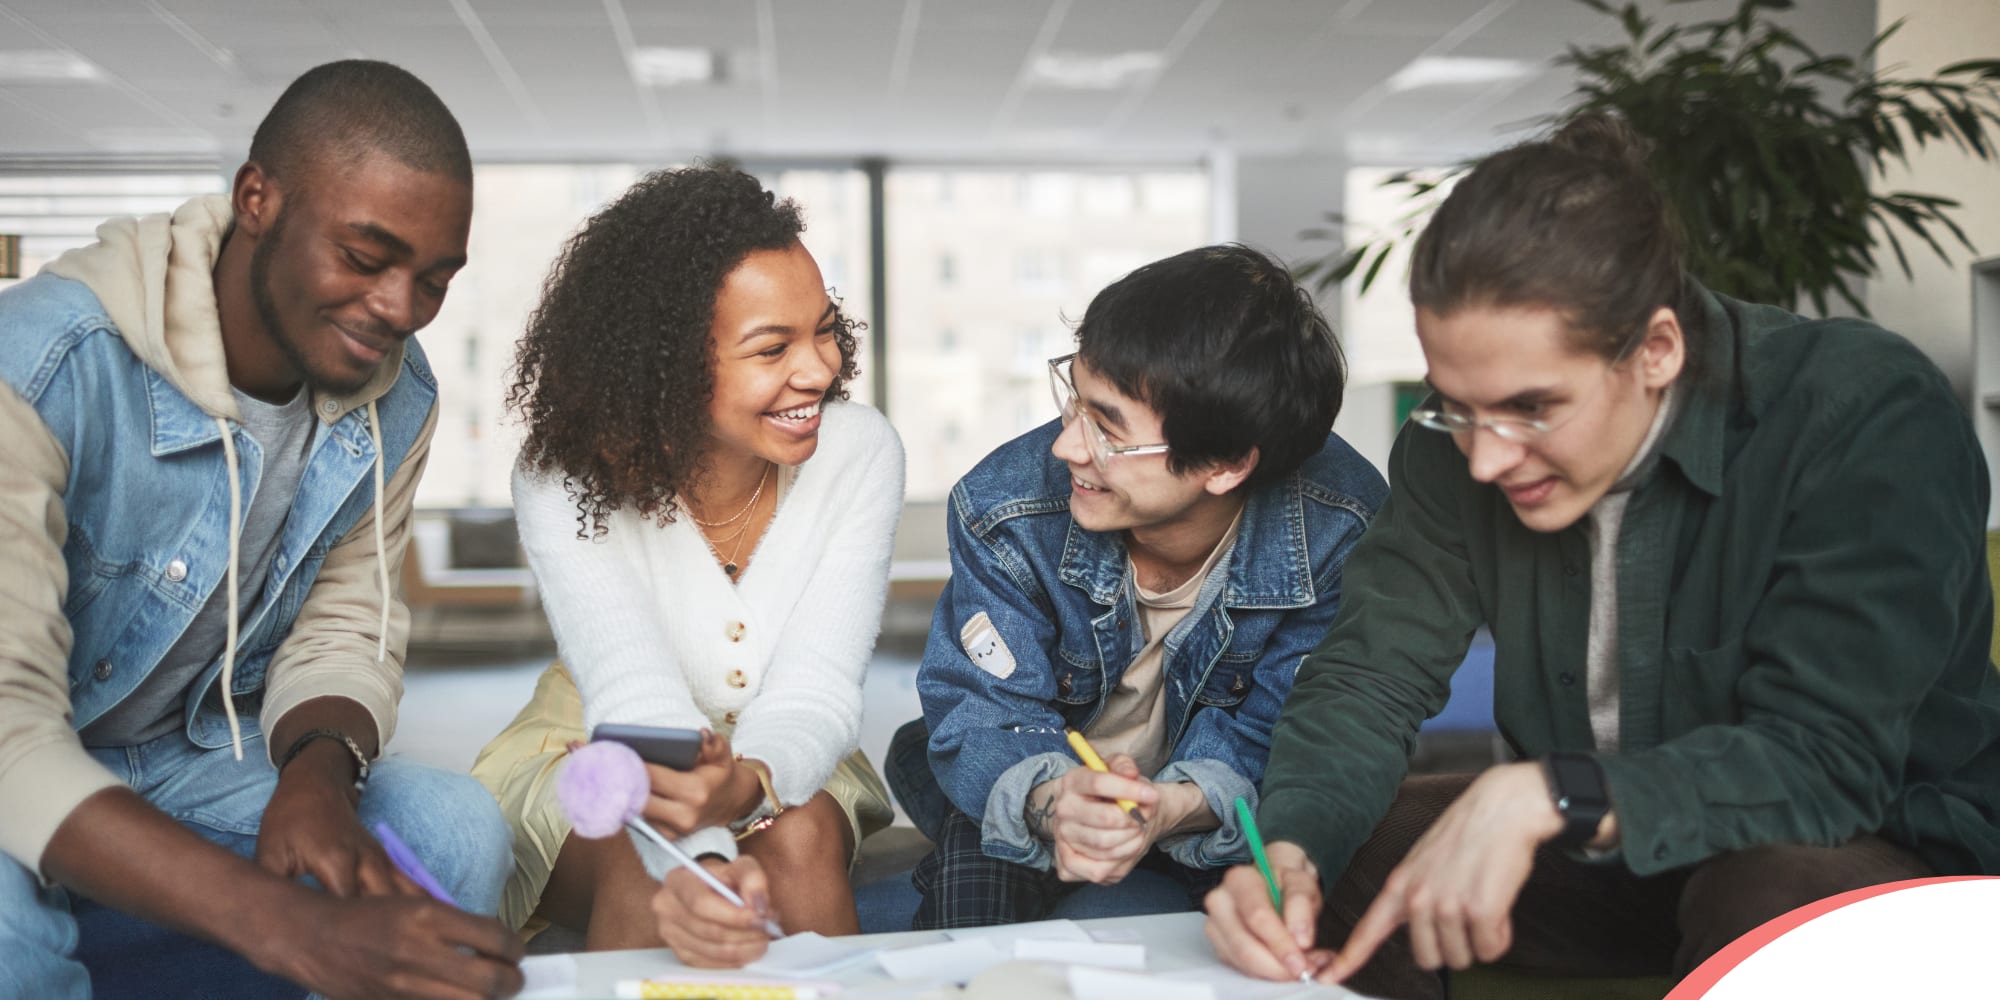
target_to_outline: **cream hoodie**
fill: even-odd
[[[35,411],[12,389],[0,383],[0,560],[9,570],[0,581],[0,804],[0,849],[38,872],[48,841],[61,821],[86,797],[119,781],[86,753],[70,724],[66,664],[72,637],[60,609],[68,583],[61,549],[66,533],[62,494],[68,475],[68,456]],[[99,226],[97,243],[59,257],[47,270],[90,286],[133,354],[219,423],[232,485],[232,526],[241,524],[240,480],[229,424],[239,418],[228,376],[211,276],[231,218],[226,197],[208,196],[187,202],[172,214],[114,220]],[[385,485],[379,456],[375,471],[376,508],[328,553],[288,634],[269,664],[260,723],[267,734],[295,706],[318,696],[347,697],[369,710],[384,745],[394,731],[408,615],[391,586],[407,540],[409,517],[438,413],[434,406],[409,455]],[[402,346],[395,346],[370,383],[349,397],[313,393],[313,411],[325,425],[363,407],[380,456],[374,402],[390,389],[401,370]],[[226,694],[233,666],[236,622],[231,621],[225,648],[222,687]],[[236,607],[236,534],[230,535],[229,607]],[[225,699],[234,733],[235,705]]]

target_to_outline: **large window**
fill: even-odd
[[[976,461],[1001,443],[1054,417],[1044,360],[1073,349],[1073,326],[1096,291],[1142,264],[1209,240],[1208,179],[1196,167],[1039,169],[959,167],[890,167],[884,179],[885,234],[881,249],[871,245],[870,176],[857,166],[748,164],[767,186],[802,205],[807,223],[805,242],[850,316],[865,321],[874,316],[871,267],[879,252],[887,263],[887,357],[878,374],[870,330],[861,332],[860,376],[849,389],[856,400],[885,408],[905,439],[910,497],[937,500]],[[521,429],[503,407],[516,343],[558,249],[582,221],[619,195],[648,168],[638,164],[486,164],[476,168],[476,201],[468,260],[437,319],[419,335],[439,380],[442,411],[417,503],[426,507],[505,506]],[[226,175],[197,169],[176,173],[0,175],[0,233],[21,233],[24,276],[64,250],[85,244],[104,217],[167,211],[192,194],[225,191]],[[887,400],[875,400],[876,376],[886,376]],[[606,398],[606,419],[619,419],[619,400]]]
[[[1408,296],[1409,254],[1413,240],[1404,240],[1393,250],[1367,293],[1361,293],[1359,275],[1350,277],[1342,286],[1343,343],[1350,369],[1350,383],[1409,382],[1422,380],[1427,369],[1415,331],[1415,315]],[[1359,167],[1348,170],[1344,187],[1347,246],[1396,233],[1411,210],[1404,186],[1382,187],[1382,181],[1408,168]],[[1438,201],[1450,191],[1448,185],[1438,192]]]
[[[186,170],[173,172],[124,172],[0,173],[0,234],[20,235],[20,276],[30,277],[64,251],[90,243],[99,224],[112,217],[168,213],[191,196],[225,191],[225,177],[216,171]],[[0,278],[0,288],[13,284],[13,280]]]
[[[907,489],[911,499],[940,499],[963,473],[995,446],[1056,416],[1046,380],[1046,359],[1073,350],[1072,328],[1097,290],[1143,263],[1202,244],[1208,237],[1208,184],[1195,168],[1109,171],[897,168],[885,182],[890,415],[903,439],[908,458]]]
[[[619,195],[647,169],[631,164],[482,165],[475,172],[476,204],[467,266],[457,277],[438,319],[419,335],[440,382],[441,411],[427,471],[419,487],[418,504],[425,507],[508,506],[510,469],[519,447],[521,429],[503,407],[516,344],[559,247],[583,221]],[[825,279],[855,317],[866,319],[870,311],[867,182],[859,170],[752,168],[770,189],[801,204],[808,225],[804,241],[820,264]],[[606,419],[618,420],[619,400],[604,399]],[[865,376],[853,388],[854,398],[870,402]]]

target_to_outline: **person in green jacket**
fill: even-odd
[[[1400,433],[1390,461],[1391,497],[1347,562],[1343,606],[1323,643],[1303,663],[1277,725],[1259,813],[1283,913],[1254,867],[1233,869],[1207,899],[1208,933],[1219,954],[1242,971],[1276,980],[1306,974],[1395,997],[1442,997],[1441,968],[1493,962],[1574,975],[1685,974],[1740,935],[1793,908],[1851,889],[1929,875],[2000,873],[2000,679],[1988,658],[1993,614],[1984,549],[1990,482],[1979,444],[1944,375],[1905,339],[1859,319],[1813,319],[1708,293],[1685,274],[1680,241],[1643,166],[1644,147],[1619,120],[1595,116],[1489,157],[1459,182],[1414,246],[1410,287],[1433,394]],[[1481,624],[1495,639],[1494,716],[1519,759],[1470,775],[1404,778],[1417,726],[1446,703],[1451,676]]]

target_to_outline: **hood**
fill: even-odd
[[[134,355],[210,416],[238,421],[240,417],[231,391],[214,288],[214,269],[234,218],[226,195],[205,195],[186,202],[170,214],[113,219],[97,227],[95,244],[66,252],[44,269],[90,287]],[[385,395],[400,374],[404,346],[393,344],[376,373],[362,389],[346,397],[313,391],[313,412],[326,424]]]

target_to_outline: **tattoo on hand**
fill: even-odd
[[[1027,804],[1025,810],[1025,819],[1030,832],[1039,839],[1046,841],[1052,841],[1051,823],[1055,812],[1055,795],[1042,796],[1039,806],[1032,797]]]

